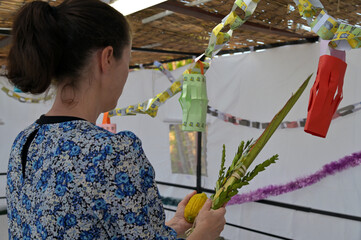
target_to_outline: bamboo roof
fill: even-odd
[[[204,52],[207,47],[212,29],[231,11],[234,0],[211,0],[204,3],[192,6],[186,6],[197,0],[169,0],[163,3],[127,16],[133,30],[133,48],[131,65],[135,66],[141,64],[145,65],[150,64],[154,61],[171,61],[177,59],[190,58]],[[223,50],[234,51],[255,47],[266,47],[271,45],[294,43],[300,41],[314,41],[318,36],[314,33],[309,31],[307,21],[299,15],[298,9],[292,0],[261,0],[254,13],[248,21],[233,33],[233,37]],[[10,35],[7,29],[11,29],[13,20],[16,12],[21,6],[31,0],[0,0],[0,65],[6,65],[6,57],[10,47],[9,42]],[[336,19],[340,19],[353,25],[361,26],[361,0],[320,0],[328,13]],[[163,14],[167,10],[172,10],[174,13],[146,23],[141,21],[157,14]],[[49,0],[50,4],[57,5],[63,0]]]

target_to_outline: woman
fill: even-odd
[[[185,206],[194,192],[186,196],[180,204],[173,219],[165,224],[165,215],[155,182],[153,169],[142,149],[140,140],[132,132],[126,131],[113,134],[94,125],[100,114],[114,108],[126,82],[131,50],[131,37],[130,28],[125,17],[103,2],[95,0],[66,0],[55,8],[44,2],[38,1],[27,4],[20,10],[14,22],[13,31],[13,44],[8,57],[8,78],[12,83],[23,91],[35,94],[45,92],[52,83],[57,87],[57,94],[52,109],[18,135],[12,147],[9,162],[7,184],[7,198],[10,239],[175,239],[177,235],[182,235],[191,225],[185,221],[183,214]],[[197,217],[195,230],[188,239],[215,239],[223,229],[225,222],[225,209],[210,210],[211,204],[209,200],[204,206]]]

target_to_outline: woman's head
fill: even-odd
[[[11,82],[23,91],[35,94],[44,92],[50,85],[53,80],[55,84],[61,84],[65,83],[75,86],[86,69],[92,55],[98,50],[111,46],[113,50],[112,53],[115,58],[120,60],[124,49],[130,45],[131,41],[130,27],[124,16],[110,6],[98,0],[66,0],[57,7],[50,6],[47,2],[37,1],[26,4],[19,12],[14,22],[12,31],[13,41],[11,49],[8,57],[8,77]]]

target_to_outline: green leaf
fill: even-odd
[[[242,155],[243,155],[244,145],[244,141],[242,141],[237,150],[237,153],[236,153],[231,166],[234,166]]]
[[[217,180],[216,185],[216,191],[220,188],[220,184]]]
[[[239,189],[245,185],[248,185],[250,183],[246,182],[240,182],[233,184],[232,187],[233,190],[238,189]]]
[[[224,171],[226,168],[224,167],[225,161],[225,145],[223,144],[222,156],[221,165],[219,173],[219,175],[218,179],[216,183],[216,189],[214,190],[218,191],[221,186],[224,179]]]
[[[312,75],[311,74],[291,98],[287,102],[284,106],[274,117],[271,122],[257,140],[255,143],[252,139],[245,143],[242,141],[237,150],[236,156],[233,160],[231,165],[227,170],[226,174],[224,176],[225,147],[223,145],[222,162],[219,181],[217,185],[216,185],[218,189],[214,195],[214,203],[211,209],[217,209],[225,203],[229,201],[231,195],[238,189],[245,185],[249,184],[249,181],[253,179],[256,175],[278,159],[278,155],[276,155],[256,166],[252,172],[248,172],[240,180],[230,176],[236,171],[241,172],[240,167],[244,165],[247,170],[251,164],[268,141],[302,94],[306,87]]]
[[[245,160],[245,163],[247,167],[249,167],[251,163],[252,163],[259,153],[263,148],[271,137],[283,120],[302,94],[306,87],[312,75],[312,73],[303,83],[300,87],[296,92],[296,93],[292,95],[285,105],[274,117],[270,123],[259,138],[257,140],[250,150],[249,154]]]
[[[233,190],[228,194],[228,198],[229,196],[230,198],[237,194],[239,192],[237,190]]]
[[[262,163],[257,165],[252,172],[249,173],[244,177],[246,181],[251,181],[259,172],[264,171],[266,167],[267,167],[273,163],[275,163],[276,160],[278,160],[278,156],[277,154],[266,160]]]
[[[248,153],[251,147],[252,147],[254,143],[253,139],[249,140],[248,140],[245,146],[245,149],[247,153]]]

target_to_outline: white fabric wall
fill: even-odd
[[[236,116],[255,121],[269,122],[310,73],[315,73],[308,87],[285,120],[291,121],[306,117],[309,93],[316,75],[319,49],[317,43],[277,48],[259,52],[215,58],[206,75],[209,103],[213,107]],[[361,112],[332,121],[326,140],[304,133],[303,128],[278,130],[271,139],[251,167],[275,154],[279,154],[279,160],[255,178],[250,185],[241,189],[242,193],[272,184],[282,184],[317,171],[325,164],[361,150]],[[308,213],[256,203],[246,203],[227,207],[227,222],[291,239],[361,239],[361,226],[359,222],[316,214]],[[178,102],[179,94],[161,107],[156,118],[141,115],[124,117],[115,117],[110,120],[117,125],[118,130],[132,130],[142,139],[144,149],[156,171],[156,180],[192,186],[197,185],[195,176],[171,173],[171,166],[169,148],[169,123],[181,122],[181,109]],[[310,187],[269,199],[271,200],[361,217],[361,167],[356,167],[325,179]],[[233,158],[237,147],[241,140],[255,139],[263,132],[260,130],[226,123],[208,115],[207,120],[209,124],[207,150],[207,168],[208,176],[202,179],[202,186],[213,190],[220,166],[222,144],[226,144],[227,166]],[[43,104],[22,104],[0,92],[0,118],[6,125],[0,125],[0,172],[6,172],[8,154],[13,140],[18,132],[35,120],[49,109],[51,103]],[[143,70],[130,73],[126,85],[117,107],[123,107],[146,100],[169,87],[171,83],[158,71]],[[354,50],[347,53],[348,68],[345,76],[344,97],[340,107],[361,101],[361,71],[359,67],[361,60],[361,50]],[[221,235],[228,239],[277,239],[268,236],[227,226]],[[161,195],[180,198],[190,191],[171,187],[159,186]],[[4,196],[5,192],[6,177],[0,175],[0,196]],[[179,77],[185,68],[172,71],[175,77]],[[1,224],[0,232],[5,232],[6,228]],[[5,202],[0,200],[0,206],[4,206]],[[167,212],[168,217],[172,216],[172,212]]]
[[[285,120],[291,121],[306,117],[310,89],[316,76],[319,50],[318,44],[306,44],[272,49],[265,51],[217,58],[213,60],[211,67],[207,74],[207,82],[209,105],[233,115],[262,122],[270,121],[291,95],[297,89],[310,73],[314,75],[307,89]],[[283,184],[300,177],[306,176],[318,170],[325,164],[361,150],[361,128],[360,124],[361,114],[357,113],[336,119],[331,125],[326,139],[316,137],[305,133],[302,128],[278,130],[257,158],[253,166],[276,153],[280,155],[278,162],[256,177],[249,185],[240,191],[245,192],[273,184]],[[245,227],[292,239],[361,239],[361,226],[360,222],[292,210],[256,203],[246,203],[246,204],[228,207],[227,221]],[[357,167],[324,179],[313,186],[280,196],[269,199],[311,208],[356,216],[361,216],[360,199],[361,167]],[[196,181],[194,176],[171,173],[171,166],[169,158],[168,131],[168,123],[181,121],[181,111],[177,96],[160,108],[158,116],[154,120],[147,116],[118,118],[114,119],[117,123],[127,125],[129,121],[139,126],[133,129],[142,139],[145,151],[156,169],[157,180],[162,181],[195,186]],[[222,144],[226,144],[228,164],[232,159],[240,141],[258,137],[262,132],[261,130],[226,123],[208,115],[209,128],[207,149],[208,177],[203,177],[203,187],[213,189],[219,170]],[[361,72],[358,66],[361,59],[361,50],[354,50],[347,53],[348,70],[345,77],[344,98],[339,107],[359,102],[361,97]],[[136,81],[149,83],[152,78],[154,93],[157,93],[167,88],[170,84],[160,73],[147,70],[132,73],[120,102],[132,104],[148,98],[141,97],[128,102],[129,96],[134,94]],[[227,226],[222,235],[229,239],[277,239],[263,235]],[[182,197],[189,191],[170,187],[160,186],[160,191],[163,196]],[[172,72],[176,77],[183,73],[182,69]],[[132,89],[129,94],[128,87]]]

